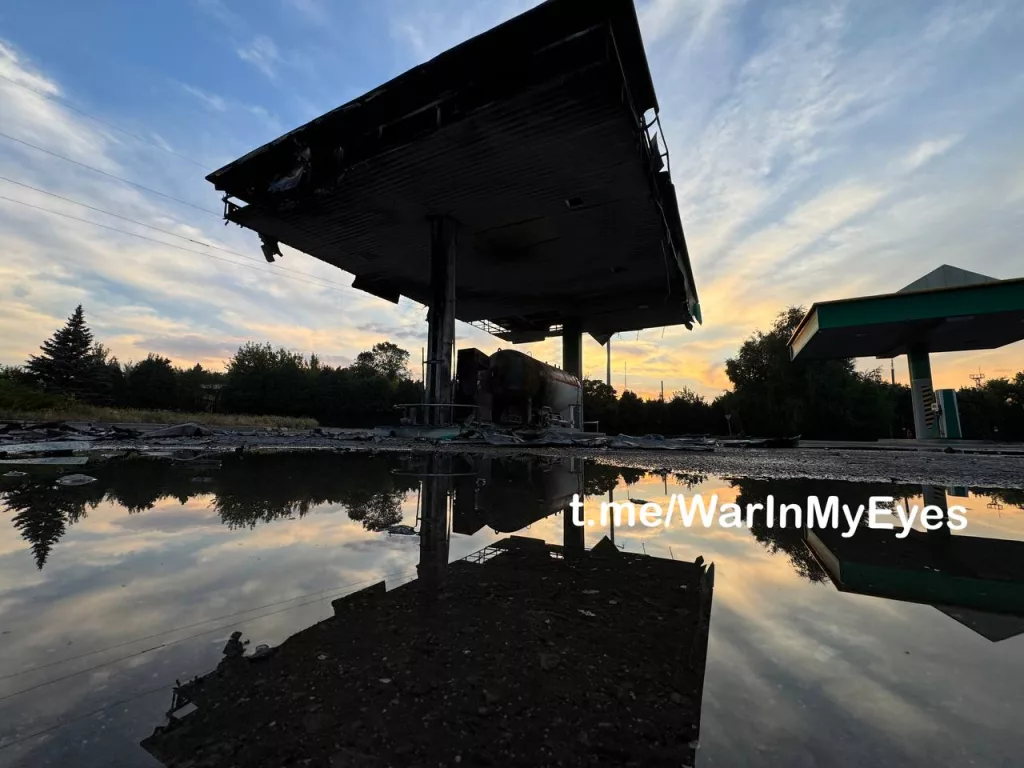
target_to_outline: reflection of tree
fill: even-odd
[[[642,480],[648,474],[645,470],[626,467],[620,467],[619,472],[624,482],[628,485],[636,484]]]
[[[399,467],[399,458],[364,454],[341,455],[317,452],[258,454],[226,460],[212,487],[215,497],[215,506],[224,522],[231,527],[252,527],[258,523],[295,516],[302,517],[318,504],[339,503],[345,507],[351,519],[360,521],[369,530],[379,530],[401,521],[400,505],[406,491],[416,487],[416,479],[397,475],[391,471]]]
[[[601,496],[616,488],[619,482],[620,476],[619,468],[594,462],[587,462],[584,467],[584,492],[586,496]]]
[[[827,575],[812,555],[804,540],[802,526],[796,526],[793,520],[787,520],[786,526],[779,526],[778,511],[782,504],[796,504],[806,511],[808,497],[818,496],[823,506],[829,496],[836,495],[841,505],[847,504],[854,508],[868,504],[871,496],[914,496],[920,494],[920,486],[907,486],[901,487],[878,484],[809,480],[763,480],[745,479],[731,482],[739,490],[736,502],[745,511],[747,504],[761,504],[762,508],[754,513],[751,533],[772,555],[784,552],[797,573],[813,582],[825,581]],[[773,527],[768,526],[766,504],[769,495],[773,495],[777,518]]]
[[[1020,489],[973,489],[972,494],[989,496],[993,501],[1018,508],[1024,510],[1024,490]]]
[[[106,499],[124,507],[131,513],[143,512],[153,508],[161,500],[169,497],[177,498],[182,505],[200,490],[190,480],[197,472],[186,462],[170,462],[155,459],[135,458],[97,467],[100,482],[106,484]]]
[[[360,521],[367,530],[374,531],[384,530],[401,522],[402,518],[401,504],[405,497],[405,492],[392,492],[372,495],[363,501],[353,503],[351,499],[347,504],[349,517],[353,520]]]
[[[65,534],[67,527],[85,516],[87,506],[94,507],[104,499],[124,507],[130,513],[148,510],[163,498],[174,498],[184,503],[193,497],[210,494],[224,524],[232,528],[254,527],[258,523],[304,515],[318,504],[342,504],[351,518],[370,530],[379,531],[402,521],[401,504],[407,491],[417,487],[417,478],[392,474],[399,464],[398,458],[365,454],[303,453],[231,455],[201,462],[165,461],[139,457],[114,460],[88,467],[96,482],[80,487],[56,486],[53,478],[22,483],[2,490],[0,500],[14,515],[11,521],[32,547],[38,567],[43,566],[53,545]],[[195,482],[196,477],[210,477],[210,482]]]
[[[673,476],[675,483],[679,485],[683,485],[688,490],[707,481],[708,476],[706,474],[697,472],[674,472]]]
[[[3,494],[3,500],[8,510],[15,512],[12,521],[15,527],[30,544],[38,568],[42,569],[52,548],[64,535],[67,526],[73,524],[85,516],[87,505],[95,507],[98,497],[86,488],[56,488],[48,484],[28,484],[16,486]]]

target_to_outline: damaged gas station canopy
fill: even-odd
[[[225,195],[227,219],[260,233],[269,260],[283,243],[356,275],[352,286],[395,302],[403,295],[428,305],[432,302],[430,220],[442,217],[456,226],[455,316],[517,343],[558,335],[565,321],[601,340],[618,331],[700,322],[700,310],[659,121],[658,105],[632,0],[549,0],[244,156],[207,177]]]

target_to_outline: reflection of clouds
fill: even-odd
[[[71,656],[143,636],[311,593],[322,597],[309,606],[299,606],[306,598],[268,609],[285,611],[253,622],[255,611],[0,682],[0,695],[164,642],[225,624],[226,628],[17,697],[17,709],[0,705],[5,721],[3,732],[27,731],[68,714],[101,705],[162,681],[169,686],[175,678],[203,672],[216,664],[224,638],[236,625],[259,642],[279,643],[298,628],[331,614],[330,602],[339,585],[374,580],[388,572],[412,573],[419,553],[413,548],[372,546],[381,539],[344,515],[314,513],[301,520],[281,520],[250,529],[230,530],[211,514],[210,499],[202,496],[180,506],[175,500],[161,500],[149,511],[129,516],[119,506],[104,502],[70,529],[44,570],[38,572],[23,551],[0,556],[0,624],[14,631],[4,637],[4,672]],[[149,698],[148,716],[138,720],[134,743],[153,726],[166,706],[165,696]],[[72,726],[57,737],[73,744],[75,730]],[[117,748],[138,759],[130,740]],[[28,744],[17,752],[32,750],[40,745]],[[5,524],[2,535],[10,537],[11,526]],[[339,504],[323,512],[342,511]]]
[[[815,584],[797,575],[785,556],[769,554],[747,530],[672,526],[667,530],[639,527],[617,529],[616,541],[637,552],[643,542],[649,553],[693,559],[698,553],[716,566],[716,581],[702,722],[701,753],[710,765],[750,764],[753,754],[761,763],[787,765],[851,765],[908,763],[943,764],[966,743],[982,744],[995,763],[1013,760],[1013,710],[1004,703],[1021,700],[1013,682],[1024,670],[1021,658],[1005,643],[994,646],[931,607],[840,593],[829,583]],[[986,508],[988,497],[967,499],[975,536],[1001,527],[1021,539],[1018,519]],[[661,478],[649,476],[626,489],[621,483],[614,498],[635,497],[666,504]],[[669,493],[718,494],[721,502],[735,501],[739,489],[711,479],[688,491],[669,482]],[[603,497],[587,501],[587,514],[597,514]],[[833,487],[842,499],[842,483]]]
[[[341,504],[318,505],[304,517],[229,529],[212,515],[212,497],[205,494],[182,503],[166,498],[147,511],[131,515],[104,501],[70,529],[44,570],[38,572],[11,525],[0,525],[0,583],[0,625],[13,631],[3,637],[2,674],[228,614],[242,614],[0,682],[0,695],[158,644],[212,629],[204,634],[0,703],[3,733],[26,732],[166,683],[161,693],[107,714],[102,729],[89,720],[56,731],[50,742],[31,741],[8,754],[30,766],[48,760],[74,765],[84,742],[110,760],[137,761],[137,742],[162,720],[171,682],[215,667],[226,635],[236,627],[255,643],[275,644],[331,613],[330,602],[340,584],[354,590],[386,575],[390,587],[415,575],[419,539],[372,533],[347,517]],[[748,764],[755,744],[759,760],[789,765],[836,764],[837,753],[852,765],[925,757],[940,765],[960,743],[985,743],[984,755],[1009,758],[1013,703],[1020,700],[1015,685],[1024,669],[1009,640],[994,646],[932,608],[836,592],[831,584],[813,584],[797,575],[785,556],[769,554],[747,530],[673,526],[668,529],[619,528],[615,539],[631,551],[690,560],[700,554],[717,568],[700,750],[710,765]],[[966,499],[978,529],[1020,531],[1019,516],[986,509],[987,497]],[[640,498],[667,504],[662,478],[648,474],[628,487],[620,481],[615,499]],[[668,493],[719,495],[720,502],[735,501],[739,489],[714,476],[689,489],[668,477]],[[563,513],[537,521],[519,534],[562,544]],[[485,528],[471,537],[453,536],[450,557],[460,558],[502,537]],[[401,503],[405,522],[415,520],[415,492]],[[596,515],[604,495],[586,499],[587,515]],[[587,529],[586,544],[591,547],[607,531]]]

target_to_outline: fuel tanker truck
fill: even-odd
[[[457,404],[476,406],[476,420],[515,427],[569,427],[582,424],[582,387],[579,378],[515,350],[500,350],[489,356],[476,349],[463,349],[458,351],[455,390],[452,397]]]

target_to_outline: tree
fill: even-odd
[[[26,366],[43,388],[48,391],[70,395],[86,400],[102,399],[104,394],[105,350],[101,347],[94,346],[92,333],[86,323],[82,306],[78,305],[66,324],[41,345],[42,355],[31,357]]]
[[[618,430],[618,401],[615,389],[604,382],[592,379],[584,379],[582,383],[583,387],[582,395],[584,418],[589,421],[597,421],[599,430],[606,433],[613,434]]]
[[[632,435],[638,435],[643,434],[647,431],[644,416],[644,402],[640,397],[630,390],[625,390],[621,395],[618,406],[619,412],[619,431]]]
[[[354,371],[366,373],[373,372],[392,382],[409,378],[408,365],[410,356],[407,351],[390,342],[381,342],[374,345],[371,351],[360,352],[353,366]]]
[[[223,394],[225,406],[229,412],[259,414],[293,415],[298,416],[306,415],[303,411],[308,407],[307,386],[310,380],[308,366],[302,355],[282,348],[275,349],[268,343],[246,342],[236,353],[228,365],[228,371]]]
[[[704,397],[692,391],[688,387],[684,388],[673,393],[672,397],[664,406],[666,427],[664,431],[676,434],[697,433],[701,434],[716,433],[721,431],[719,420],[712,407],[707,402]]]
[[[878,371],[865,374],[857,373],[852,359],[790,361],[788,343],[804,314],[803,308],[790,307],[779,314],[769,332],[757,331],[743,343],[737,355],[726,362],[726,372],[733,385],[733,393],[720,404],[733,416],[733,430],[768,436],[801,434],[807,438],[867,439],[892,436],[905,421],[907,414],[897,410],[907,405],[901,389],[883,381]]]
[[[1012,380],[1001,378],[989,379],[980,385],[959,389],[957,395],[962,431],[967,439],[1024,440],[1024,372],[1019,372]]]
[[[140,408],[170,410],[177,406],[177,372],[168,358],[150,353],[147,358],[133,366],[127,379],[130,403],[133,407]]]

